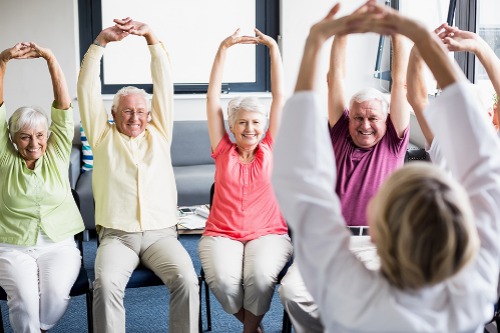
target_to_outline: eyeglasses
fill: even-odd
[[[135,115],[137,115],[138,118],[145,118],[148,116],[149,112],[139,111],[126,110],[122,110],[122,113],[128,117],[132,117]]]

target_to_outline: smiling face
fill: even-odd
[[[134,138],[141,134],[145,129],[148,122],[148,116],[149,114],[147,100],[142,94],[129,94],[121,96],[115,110],[112,111],[114,121],[119,132],[130,137]]]
[[[22,129],[15,133],[13,140],[17,147],[18,151],[21,156],[26,162],[27,166],[31,169],[34,167],[35,163],[44,153],[46,149],[48,136],[47,129],[43,126],[39,126],[34,129]]]
[[[240,147],[244,149],[253,149],[259,142],[264,132],[265,122],[263,118],[263,115],[257,112],[253,112],[244,110],[239,110],[236,115],[234,123],[230,129],[233,134],[235,138],[236,144]]]
[[[361,148],[369,148],[377,144],[382,139],[385,134],[387,129],[386,120],[387,117],[382,110],[382,105],[380,101],[376,100],[371,100],[359,103],[354,102],[349,113],[349,133],[355,145]]]

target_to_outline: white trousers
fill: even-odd
[[[39,333],[41,329],[49,330],[56,324],[66,311],[70,299],[69,294],[72,287],[78,276],[81,265],[81,257],[80,252],[76,246],[73,237],[61,242],[28,247],[10,246],[0,246],[0,285],[6,292],[11,326],[16,333],[33,332]]]
[[[320,314],[318,308],[303,281],[297,265],[293,264],[282,279],[279,291],[281,301],[285,309],[289,315],[296,333],[320,333],[324,331],[320,318]],[[370,240],[370,236],[351,236],[350,249],[365,265],[369,269],[378,269],[380,265],[379,258],[376,252],[375,246]]]
[[[199,243],[199,255],[205,274],[205,278],[210,288],[226,312],[234,314],[243,308],[256,316],[265,314],[269,309],[277,280],[278,275],[289,260],[292,254],[292,245],[289,236],[285,235],[268,235],[246,242],[237,241],[226,237],[203,236]]]

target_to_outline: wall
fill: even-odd
[[[73,105],[75,109],[75,121],[79,122],[78,106],[76,100],[76,83],[79,67],[79,52],[77,0],[52,0],[48,1],[30,0],[2,0],[0,6],[0,21],[7,32],[0,35],[0,46],[2,50],[20,41],[32,41],[52,49],[60,62],[66,76],[71,96],[75,98]],[[325,16],[334,2],[319,0],[287,0],[281,2],[281,23],[282,35],[281,44],[286,80],[286,90],[289,95],[293,92],[305,40],[312,24]],[[52,93],[50,81],[46,67],[42,60],[18,60],[9,62],[5,82],[5,99],[8,110],[8,116],[20,105],[39,105],[48,110],[52,100]],[[348,43],[346,95],[349,96],[359,89],[368,86],[378,88],[387,89],[387,82],[373,78],[379,36],[375,34],[352,35]],[[175,120],[205,119],[205,103],[204,96],[190,96],[182,95],[175,98]],[[320,74],[317,79],[326,104],[326,76],[328,65],[330,41],[324,47],[320,67]],[[356,8],[365,1],[362,0],[341,0],[342,8],[339,15],[344,15]],[[260,94],[265,104],[269,104],[269,94]],[[388,60],[382,66],[382,70],[388,70]],[[224,95],[223,102],[227,102],[232,95]],[[385,49],[389,50],[389,42],[387,38]],[[109,105],[111,96],[105,101]]]

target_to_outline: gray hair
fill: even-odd
[[[116,107],[119,103],[121,97],[124,96],[132,94],[138,94],[145,98],[146,101],[148,106],[148,112],[150,108],[149,103],[149,94],[143,89],[138,88],[133,86],[126,86],[117,91],[113,99],[111,110],[114,112]]]
[[[17,109],[11,116],[8,123],[10,135],[13,139],[16,133],[23,129],[35,129],[43,126],[45,131],[48,132],[49,124],[48,118],[41,108],[34,106],[25,106]]]
[[[233,127],[234,123],[236,122],[236,118],[237,114],[240,110],[259,113],[266,122],[267,120],[267,113],[263,106],[257,98],[252,96],[246,97],[236,97],[230,100],[228,104],[228,118],[229,128]]]
[[[372,88],[367,88],[359,91],[352,96],[349,105],[349,109],[352,109],[354,103],[361,103],[375,100],[380,102],[382,107],[381,111],[382,111],[385,117],[387,117],[389,110],[389,103],[387,99],[382,92],[376,89]]]

